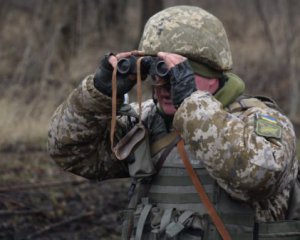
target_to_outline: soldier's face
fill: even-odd
[[[163,85],[165,86],[155,87],[154,92],[156,97],[159,104],[159,105],[165,114],[170,115],[174,115],[176,111],[176,109],[171,99],[171,96],[170,85]]]
[[[163,84],[160,86],[158,86],[154,88],[154,93],[161,108],[164,112],[165,114],[170,115],[174,115],[176,111],[176,109],[172,101],[171,96],[171,89],[170,84]],[[197,90],[206,91],[207,91],[213,94],[218,89],[219,85],[219,81],[216,79],[208,79],[198,75],[195,75],[195,83]],[[163,80],[160,81],[163,83]]]
[[[195,83],[197,90],[207,91],[213,94],[213,93],[217,92],[216,91],[219,87],[219,80],[217,79],[208,79],[201,76],[195,74]]]

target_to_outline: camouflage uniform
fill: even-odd
[[[283,115],[272,108],[251,108],[244,112],[238,112],[231,114],[225,111],[220,103],[208,93],[197,91],[180,106],[174,118],[174,126],[181,132],[184,139],[196,154],[197,158],[201,159],[209,172],[228,193],[235,198],[247,201],[255,199],[264,199],[273,196],[272,200],[267,200],[268,207],[264,206],[263,210],[257,212],[257,218],[270,220],[281,219],[287,207],[288,193],[289,185],[295,178],[298,163],[295,159],[295,135],[291,122]],[[92,76],[88,76],[77,89],[73,91],[67,100],[57,109],[52,118],[49,130],[49,140],[48,145],[50,154],[60,166],[66,170],[88,178],[101,180],[109,178],[128,177],[128,169],[125,162],[116,160],[110,149],[109,130],[111,115],[111,99],[94,89]],[[282,127],[282,136],[280,140],[268,139],[257,135],[254,130],[255,126],[255,117],[257,113],[263,113],[275,117]],[[143,116],[151,130],[151,140],[168,132],[160,115],[156,114],[149,119],[147,115],[155,107],[151,100],[143,104]],[[119,128],[126,129],[126,121],[119,121]],[[262,209],[257,201],[257,210]]]
[[[244,202],[254,208],[256,221],[274,221],[283,220],[287,211],[290,189],[296,178],[298,169],[298,163],[295,156],[296,143],[293,127],[288,118],[275,109],[271,108],[264,104],[232,112],[230,110],[230,106],[223,106],[212,94],[202,91],[196,91],[181,104],[174,117],[173,125],[181,134],[187,145],[189,153],[192,157],[193,164],[201,163],[209,174],[228,195],[233,199]],[[118,161],[111,152],[109,136],[111,113],[111,98],[101,93],[94,87],[92,75],[84,79],[77,89],[72,92],[68,98],[55,112],[50,122],[48,146],[50,154],[63,169],[90,179],[104,180],[110,178],[129,177],[128,165],[126,161]],[[140,47],[149,54],[162,50],[181,54],[195,61],[215,63],[210,66],[223,70],[231,68],[231,55],[223,58],[230,49],[226,49],[227,44],[220,46],[223,50],[212,54],[209,48],[198,48],[194,51],[201,51],[201,59],[196,57],[200,54],[190,55],[188,49],[168,48],[175,45],[177,37],[164,36],[163,28],[171,26],[166,24],[172,16],[172,7],[169,15],[167,14],[160,24],[148,23],[155,28],[145,30]],[[150,144],[171,131],[151,99],[143,103],[142,119],[149,129]],[[281,135],[276,137],[265,136],[257,130],[257,121],[260,116],[268,116],[280,127]],[[157,45],[154,50],[147,47],[148,42],[143,40],[153,30],[157,31],[154,36],[168,38],[175,43],[167,46]],[[117,133],[118,137],[124,136],[130,127],[127,118],[118,118]],[[197,14],[195,24],[201,22],[205,28],[210,15],[201,15]],[[210,36],[204,41],[214,41]],[[220,38],[224,34],[220,28]],[[196,38],[206,38],[207,34]],[[119,101],[118,108],[123,104]],[[187,15],[193,15],[193,10]],[[157,155],[152,160],[157,161]],[[181,19],[187,19],[183,15]],[[163,42],[160,38],[157,42]]]

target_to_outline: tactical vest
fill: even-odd
[[[206,210],[200,200],[175,147],[174,146],[167,156],[162,167],[159,172],[150,177],[139,178],[133,175],[134,181],[135,191],[128,208],[125,212],[123,226],[122,239],[138,240],[161,239],[191,240],[195,239],[216,240],[221,238],[206,212]],[[219,215],[233,239],[251,240],[256,239],[264,240],[277,239],[289,239],[293,240],[300,239],[300,220],[296,221],[285,221],[270,223],[256,223],[254,219],[254,211],[250,205],[233,199],[223,190],[218,185],[205,169],[200,160],[197,160],[191,151],[186,147],[190,161],[203,185],[210,200],[214,205]],[[233,112],[255,106],[270,106],[274,107],[272,101],[262,101],[255,98],[248,99],[243,98],[229,106],[228,111]],[[152,158],[154,164],[162,154],[162,150]],[[134,173],[143,171],[136,171],[140,166],[133,166]],[[139,165],[138,156],[137,154],[135,164]],[[150,176],[151,172],[147,166],[147,172]],[[295,202],[299,203],[299,197]]]
[[[206,240],[221,239],[215,227],[210,221],[205,208],[201,202],[193,184],[179,156],[176,148],[173,148],[159,173],[153,178],[151,186],[149,190],[148,197],[149,203],[156,207],[156,212],[159,208],[161,219],[156,223],[155,228],[149,235],[159,236],[159,239],[199,239],[199,236]],[[236,239],[253,239],[253,233],[254,219],[253,210],[247,205],[243,203],[232,201],[228,196],[209,175],[200,161],[196,159],[194,155],[188,150],[188,146],[186,146],[189,158],[211,201],[214,205],[226,226],[232,235],[236,236]]]

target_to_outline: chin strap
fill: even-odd
[[[230,240],[232,239],[224,224],[221,219],[216,210],[214,206],[209,199],[202,184],[189,160],[184,146],[184,142],[182,138],[177,144],[178,151],[186,169],[197,191],[200,198],[200,199],[204,205],[210,217],[217,229],[223,240]]]

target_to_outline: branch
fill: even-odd
[[[5,204],[5,202],[8,202],[14,205],[15,206],[20,207],[18,208],[23,208],[25,207],[24,204],[19,202],[4,194],[0,193],[0,201],[4,201],[3,204]]]

